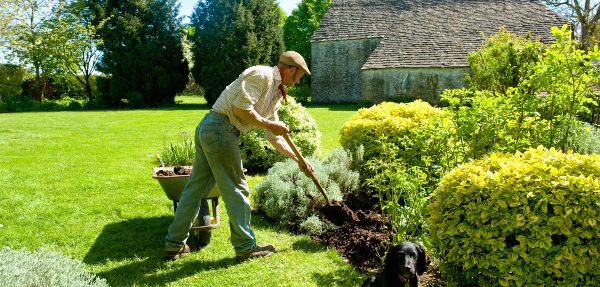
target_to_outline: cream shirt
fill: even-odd
[[[273,121],[278,121],[277,111],[279,110],[281,94],[278,87],[281,82],[281,76],[277,67],[261,66],[253,66],[243,71],[236,80],[226,87],[212,107],[212,111],[227,115],[231,123],[242,133],[258,127],[245,122],[233,113],[234,107],[244,110],[249,110],[254,109],[257,113],[263,117]],[[275,138],[275,135],[265,129],[265,137],[269,140]]]

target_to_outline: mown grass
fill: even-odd
[[[259,215],[254,215],[252,222],[259,243],[273,243],[279,250],[273,256],[237,263],[229,239],[229,231],[225,206],[221,204],[222,226],[214,231],[211,245],[176,262],[166,262],[162,260],[165,233],[173,215],[172,204],[151,176],[151,169],[157,165],[155,155],[164,142],[164,137],[180,131],[192,131],[209,107],[197,98],[181,97],[182,105],[158,109],[119,111],[54,112],[0,114],[0,245],[30,251],[42,247],[59,252],[84,262],[90,270],[107,280],[111,286],[358,286],[365,276],[350,266],[335,251],[313,243],[307,236],[294,235],[270,223]],[[355,111],[352,106],[321,106],[307,108],[317,121],[322,133],[322,155],[337,146],[337,135],[341,126]],[[251,191],[262,175],[251,175],[249,179]]]

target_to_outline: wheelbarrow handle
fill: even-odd
[[[287,132],[283,136],[286,141],[291,148],[298,159],[299,162],[302,167],[309,172],[309,175],[311,179],[325,199],[327,203],[327,205],[331,205],[329,200],[324,190],[324,189],[312,171],[308,169],[308,167],[304,158],[297,147],[294,143]]]

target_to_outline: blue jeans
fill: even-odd
[[[194,220],[198,213],[202,214],[201,205],[201,200],[205,198],[216,184],[224,201],[229,219],[231,235],[230,241],[234,247],[236,255],[247,253],[256,247],[256,238],[250,227],[251,213],[249,198],[249,188],[244,174],[238,141],[239,132],[229,121],[227,116],[210,111],[197,126],[195,134],[195,156],[192,173],[188,182],[183,191],[178,204],[173,221],[169,227],[166,239],[166,250],[179,250],[187,239]]]

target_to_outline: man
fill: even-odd
[[[247,69],[222,92],[210,111],[197,126],[195,134],[195,147],[196,151],[192,174],[180,198],[174,219],[168,230],[166,238],[166,259],[174,260],[189,252],[189,246],[185,243],[196,214],[205,214],[206,210],[201,210],[201,202],[213,188],[215,184],[219,187],[222,198],[225,203],[230,222],[231,242],[235,250],[236,258],[241,261],[252,257],[267,256],[276,250],[272,245],[257,245],[255,236],[250,226],[250,204],[248,199],[249,189],[244,175],[238,140],[238,135],[257,127],[264,129],[266,138],[281,153],[297,162],[303,172],[307,175],[313,168],[307,161],[305,169],[281,135],[288,133],[289,129],[286,124],[278,120],[277,112],[280,105],[280,99],[285,97],[283,86],[292,86],[300,80],[304,74],[311,74],[302,56],[295,51],[287,51],[280,56],[279,62],[276,67],[262,66],[255,66]]]

